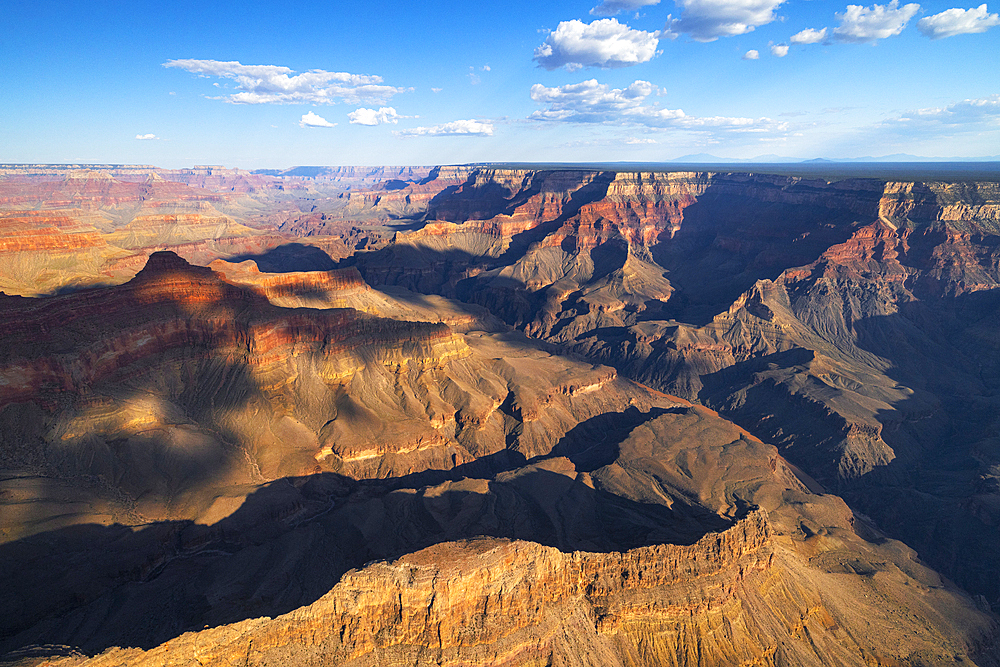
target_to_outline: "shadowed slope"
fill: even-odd
[[[913,559],[910,551],[869,531],[869,543],[854,534],[851,513],[836,497],[811,495],[774,451],[701,407],[664,413],[632,429],[612,463],[588,473],[576,471],[568,458],[549,458],[487,478],[465,478],[413,489],[394,480],[351,482],[330,474],[274,482],[250,497],[238,512],[213,527],[187,526],[175,534],[186,548],[174,550],[137,585],[122,586],[86,607],[58,621],[64,631],[43,623],[20,638],[41,640],[97,647],[108,641],[146,645],[171,624],[134,625],[125,619],[171,617],[194,628],[308,603],[325,585],[333,588],[311,605],[272,620],[256,619],[180,637],[170,642],[171,659],[185,665],[197,655],[204,664],[328,663],[373,664],[462,664],[469,661],[512,664],[589,659],[601,664],[732,664],[732,660],[760,660],[801,664],[864,664],[868,658],[916,665],[946,659],[968,660],[967,651],[990,647],[992,622]],[[147,653],[111,650],[92,664],[153,664],[165,658],[166,644]],[[101,616],[103,629],[84,642],[84,625],[72,621]],[[859,603],[863,589],[880,601]],[[347,572],[370,559],[393,558]]]

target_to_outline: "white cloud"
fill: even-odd
[[[637,80],[624,89],[615,89],[591,79],[580,83],[550,88],[536,83],[531,89],[531,97],[537,103],[548,108],[533,113],[529,116],[530,120],[585,123],[596,123],[696,130],[716,129],[721,131],[744,132],[762,132],[785,131],[788,123],[779,123],[767,118],[702,117],[688,116],[680,109],[664,109],[655,103],[647,104],[647,97],[661,91],[657,86],[645,81]]]
[[[926,108],[908,112],[896,118],[886,121],[885,125],[899,129],[947,130],[962,131],[978,131],[986,129],[996,130],[1000,129],[1000,93],[985,98],[969,99],[942,107]]]
[[[924,143],[936,145],[936,151],[940,155],[954,155],[960,151],[975,155],[986,153],[1000,141],[1000,93],[983,98],[968,99],[943,106],[913,110],[869,127],[867,136],[881,142],[893,137],[899,146],[910,146]]]
[[[822,30],[817,30],[810,28],[805,29],[794,35],[789,40],[791,44],[813,44],[822,42],[826,38],[828,30],[825,26]]]
[[[770,45],[770,51],[773,56],[781,58],[786,56],[789,50],[789,46],[781,44]]]
[[[899,7],[898,0],[893,0],[885,5],[874,4],[871,8],[857,5],[848,5],[844,14],[837,13],[836,16],[841,23],[833,32],[835,38],[843,42],[870,43],[900,34],[907,23],[920,10],[920,4],[912,3]]]
[[[431,90],[435,93],[439,93],[444,89],[442,88],[436,87],[432,87]]]
[[[485,65],[480,69],[483,71],[491,71],[491,67],[489,65]]]
[[[658,33],[635,30],[613,18],[597,20],[589,24],[576,20],[560,22],[556,30],[546,37],[545,43],[535,49],[534,58],[543,69],[554,70],[563,67],[570,71],[586,67],[616,68],[629,66],[649,61],[655,56],[658,43]]]
[[[228,96],[227,101],[238,104],[331,104],[341,101],[352,103],[385,101],[406,89],[383,85],[380,76],[311,70],[297,75],[288,67],[269,65],[244,65],[235,61],[227,61],[181,59],[168,61],[162,66],[181,69],[205,77],[215,77],[233,80],[238,92]]]
[[[398,115],[395,109],[391,107],[380,107],[378,110],[365,108],[360,108],[348,114],[351,124],[357,124],[371,126],[389,123],[396,124],[402,116]]]
[[[1000,15],[988,13],[986,3],[976,8],[965,10],[958,8],[952,8],[938,14],[920,19],[917,24],[918,31],[931,39],[938,39],[963,34],[981,33],[992,27],[1000,24]]]
[[[328,128],[335,127],[337,123],[331,123],[320,116],[312,112],[309,112],[302,116],[299,123],[300,127],[321,127]]]
[[[605,16],[613,16],[623,11],[635,11],[645,6],[649,6],[658,4],[660,0],[602,0],[598,5],[590,10],[590,15]]]
[[[646,98],[658,90],[656,86],[646,81],[637,80],[625,89],[611,89],[607,84],[600,84],[595,78],[579,83],[550,88],[540,84],[533,85],[530,94],[535,103],[548,106],[546,110],[534,112],[529,118],[536,120],[584,122],[613,122],[658,116],[664,120],[676,118],[684,112],[680,110],[658,109],[643,105]]]
[[[398,131],[393,131],[395,135],[402,137],[427,136],[492,136],[494,128],[491,123],[472,120],[458,120],[430,127],[420,127]]]
[[[742,59],[747,60],[755,60],[759,59],[759,52],[756,50],[748,50],[742,57]]]
[[[695,41],[708,42],[727,36],[741,35],[753,31],[755,27],[769,23],[777,19],[775,12],[784,0],[675,0],[675,4],[684,9],[681,16],[678,20],[669,15],[664,35],[672,38],[686,32]]]
[[[141,140],[155,140],[160,138],[154,134],[137,134],[134,139]]]
[[[625,140],[625,144],[632,145],[657,144],[658,143],[655,139],[649,138],[638,138],[630,137]]]

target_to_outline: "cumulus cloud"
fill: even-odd
[[[155,140],[159,138],[154,134],[137,134],[134,139],[141,140]]]
[[[360,108],[348,114],[351,124],[355,124],[371,126],[390,123],[396,124],[401,117],[393,107],[380,107],[378,110],[366,108]]]
[[[331,123],[320,116],[312,112],[309,112],[302,116],[299,123],[300,127],[321,127],[328,128],[335,127],[337,123]]]
[[[788,54],[789,49],[788,45],[779,44],[775,44],[770,46],[770,51],[772,55],[779,58],[784,57]]]
[[[625,140],[625,144],[632,145],[640,145],[655,144],[659,143],[654,139],[650,138],[638,138],[630,137]]]
[[[870,43],[900,34],[908,22],[920,10],[920,4],[912,3],[899,7],[898,0],[893,0],[885,5],[875,4],[871,7],[848,5],[845,12],[835,14],[841,24],[833,30],[834,38],[842,42]]]
[[[934,142],[942,146],[955,145],[977,146],[972,150],[985,152],[1000,139],[1000,93],[982,98],[968,99],[943,106],[912,110],[881,122],[869,128],[870,135],[880,140],[893,136],[898,137],[902,145],[925,141]]]
[[[584,123],[597,123],[697,130],[710,129],[739,132],[756,132],[785,131],[787,123],[777,123],[767,118],[700,117],[688,116],[680,109],[665,109],[655,103],[647,104],[649,96],[661,92],[658,87],[648,82],[639,80],[622,89],[615,89],[591,79],[580,83],[554,87],[535,84],[531,89],[531,97],[537,104],[547,107],[528,116],[530,120]]]
[[[917,24],[918,31],[931,39],[938,39],[963,34],[981,33],[992,27],[1000,24],[1000,15],[988,13],[986,3],[977,7],[966,10],[959,8],[952,8],[938,14],[920,19]]]
[[[755,60],[759,59],[759,52],[756,50],[748,50],[742,57],[742,59],[747,60]]]
[[[570,71],[586,67],[616,68],[629,66],[649,61],[655,56],[658,43],[658,33],[636,30],[612,18],[597,20],[589,24],[576,20],[560,22],[556,30],[550,33],[543,44],[535,49],[534,59],[543,69],[554,70],[563,67]]]
[[[985,129],[1000,130],[1000,93],[985,98],[969,99],[942,107],[925,108],[905,113],[896,118],[886,121],[885,125],[898,128],[933,130],[977,131]]]
[[[532,85],[530,96],[535,102],[549,108],[535,112],[528,117],[534,120],[587,122],[618,122],[644,119],[648,121],[657,118],[667,121],[684,115],[682,110],[661,109],[644,104],[646,98],[657,91],[657,87],[646,81],[637,80],[624,89],[613,89],[592,79],[580,83],[548,88],[541,84]]]
[[[827,36],[828,29],[825,27],[820,30],[817,30],[810,28],[805,29],[792,36],[789,40],[791,44],[813,44],[822,42]]]
[[[458,120],[429,127],[420,127],[393,132],[398,136],[403,137],[426,136],[492,136],[494,129],[491,123],[472,120]]]
[[[635,11],[645,6],[649,6],[658,4],[660,0],[602,0],[597,6],[590,10],[590,15],[605,16],[613,16],[623,11]]]
[[[707,42],[714,41],[720,37],[740,35],[753,31],[755,27],[769,23],[776,19],[775,12],[784,0],[675,0],[675,4],[683,9],[681,18],[668,17],[664,35],[673,38],[684,32],[696,41]]]
[[[370,102],[383,102],[405,89],[383,85],[381,77],[373,75],[360,75],[341,72],[330,72],[318,69],[296,74],[290,68],[272,65],[244,65],[236,61],[227,61],[180,59],[167,61],[163,67],[177,68],[205,77],[215,77],[234,81],[237,92],[225,98],[229,102],[237,104],[331,104],[340,101],[349,103]]]

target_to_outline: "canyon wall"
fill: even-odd
[[[835,182],[759,174],[630,172],[462,167],[311,170],[256,174],[207,166],[179,172],[110,167],[102,170],[31,171],[0,179],[0,376],[0,655],[13,664],[286,664],[490,664],[856,665],[1000,664],[996,643],[1000,540],[999,302],[1000,192],[995,182],[923,183],[862,179]]]

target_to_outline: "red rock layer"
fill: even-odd
[[[471,220],[490,220],[499,216],[509,217],[513,220],[497,220],[496,223],[512,223],[524,229],[558,217],[577,191],[592,184],[600,177],[600,172],[572,171],[543,171],[492,169],[477,169],[456,189],[436,200],[428,211],[428,217],[434,220],[464,223]]]
[[[68,251],[107,245],[99,232],[89,225],[82,224],[67,213],[58,212],[26,211],[0,215],[0,253],[19,252],[35,252]]]
[[[172,350],[237,357],[252,365],[263,366],[279,360],[294,348],[322,349],[329,356],[360,348],[398,345],[401,341],[418,346],[451,339],[453,335],[445,325],[400,322],[369,317],[350,309],[313,311],[272,308],[264,295],[225,282],[220,275],[206,268],[192,266],[172,252],[159,252],[152,254],[145,268],[125,285],[41,299],[3,297],[0,302],[6,325],[0,344],[0,403],[22,401],[63,391],[78,392],[146,359],[155,359]]]
[[[133,182],[118,180],[106,173],[81,170],[57,180],[50,177],[10,177],[0,179],[0,207],[10,208],[43,206],[48,209],[76,208],[90,210],[108,206],[119,206],[125,204],[136,204],[153,199],[175,202],[180,201],[202,201],[215,202],[222,201],[225,196],[212,192],[191,188],[181,184],[146,178],[141,182]]]

